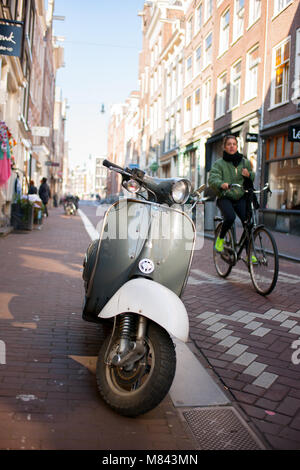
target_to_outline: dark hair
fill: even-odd
[[[48,178],[43,177],[42,179],[42,183],[46,183],[47,179]]]
[[[226,142],[230,139],[234,139],[238,145],[238,141],[236,136],[232,135],[226,135],[223,140],[223,147],[225,147]]]

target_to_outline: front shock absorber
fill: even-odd
[[[133,336],[135,332],[136,326],[136,315],[134,315],[130,313],[128,315],[127,313],[122,315],[119,318],[119,335],[120,341],[119,350],[119,354],[122,355],[130,350],[131,343],[131,339]]]

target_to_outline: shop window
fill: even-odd
[[[279,162],[272,161],[268,165],[268,179],[272,191],[272,195],[269,198],[267,206],[270,209],[281,209],[300,210],[300,167],[299,162],[300,158],[292,159],[286,159]]]

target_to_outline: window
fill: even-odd
[[[291,3],[292,3],[292,0],[274,0],[274,15],[278,14],[281,11]]]
[[[199,88],[195,91],[194,98],[194,127],[200,124],[200,88]]]
[[[195,54],[195,76],[199,74],[201,70],[201,54],[202,56],[201,46],[200,46],[196,49]]]
[[[219,50],[219,54],[221,54],[228,49],[229,45],[229,29],[230,13],[229,9],[221,16],[220,25],[220,35]]]
[[[234,7],[234,20],[233,33],[233,37],[234,41],[238,39],[243,34],[244,26],[244,0],[235,0]]]
[[[186,98],[185,107],[185,118],[184,125],[185,131],[188,131],[190,128],[191,130],[191,115],[192,117],[191,110],[191,96],[190,96]]]
[[[230,107],[231,109],[239,105],[240,99],[240,94],[241,72],[241,60],[240,60],[232,67],[231,72],[231,80],[230,101]]]
[[[204,122],[208,120],[210,116],[211,93],[211,80],[209,79],[203,84],[202,101],[202,122]]]
[[[205,22],[212,16],[213,6],[213,0],[205,0]]]
[[[191,56],[187,59],[186,64],[186,83],[189,83],[192,79],[192,56]]]
[[[300,98],[300,27],[296,32],[296,44],[295,65],[295,74],[293,84],[293,89],[292,102],[296,104]]]
[[[249,3],[249,26],[253,24],[261,15],[261,0],[250,0]]]
[[[224,74],[218,78],[217,85],[216,109],[216,116],[214,117],[218,118],[224,115],[225,114],[226,100],[226,99],[227,78],[226,73]]]
[[[272,100],[271,104],[276,105],[284,103],[288,101],[289,85],[289,79],[290,57],[290,40],[288,39],[273,49],[273,77]]]
[[[203,10],[202,3],[200,3],[200,5],[196,8],[195,17],[195,34],[201,29],[203,20],[203,15],[202,8]]]
[[[247,55],[246,62],[246,75],[245,96],[245,100],[249,100],[257,96],[258,67],[259,59],[258,54],[259,50],[258,46],[254,47]]]
[[[212,61],[212,33],[211,33],[205,38],[204,45],[205,49],[204,50],[204,67],[208,66]]]
[[[9,8],[10,14],[10,18],[13,20],[17,19],[17,15],[18,9],[19,0],[2,0],[2,2],[1,2],[3,6],[7,6]]]
[[[189,44],[192,38],[192,27],[193,17],[191,16],[188,21],[187,23],[186,30],[186,44]]]

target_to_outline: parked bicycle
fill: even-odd
[[[220,253],[214,247],[213,257],[216,270],[219,276],[226,278],[239,260],[242,260],[248,267],[253,285],[257,292],[262,295],[269,295],[275,287],[278,278],[279,264],[278,250],[272,233],[262,224],[258,225],[257,209],[255,206],[255,194],[266,191],[271,193],[268,182],[262,190],[245,190],[247,201],[247,219],[243,227],[243,231],[238,242],[237,240],[235,224],[229,229],[225,237],[224,250]],[[215,236],[214,245],[219,234],[220,234],[223,218],[218,216],[214,218],[215,224],[215,228],[214,232]],[[242,186],[238,184],[231,184],[230,188]],[[242,257],[243,249],[246,249],[246,257]]]

